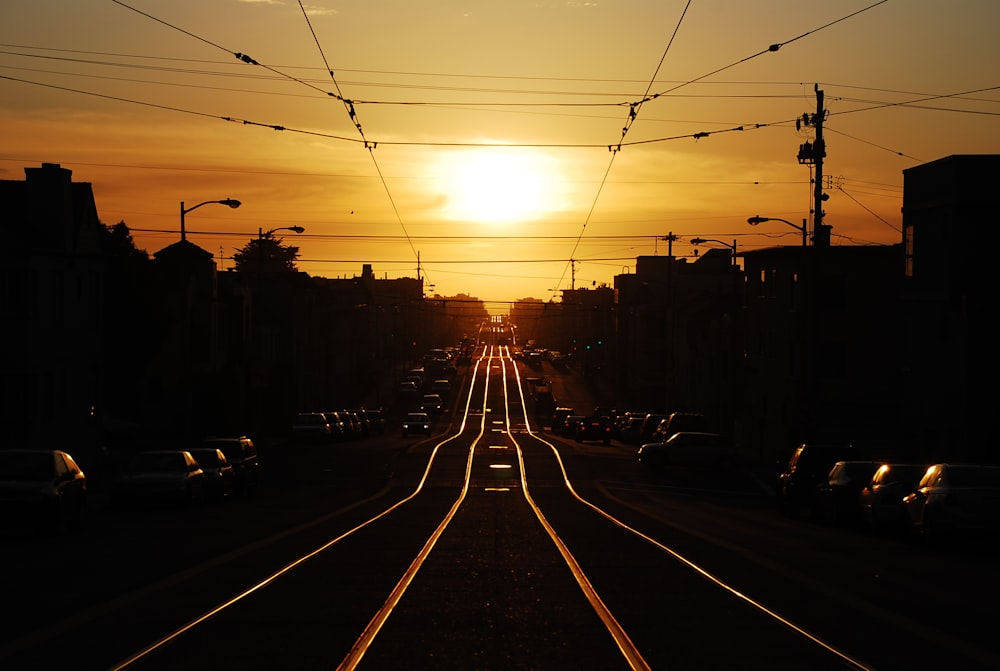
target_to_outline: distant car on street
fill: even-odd
[[[405,415],[402,424],[402,436],[406,437],[412,434],[420,434],[426,436],[431,436],[431,419],[427,412],[412,412]]]
[[[567,417],[576,414],[575,409],[570,407],[556,407],[552,414],[552,421],[551,425],[553,432],[558,433],[562,432]]]
[[[294,419],[291,428],[292,441],[304,443],[317,443],[330,442],[334,437],[333,431],[325,415],[321,412],[299,412]]]
[[[586,419],[583,415],[576,415],[574,414],[566,416],[561,426],[558,430],[559,435],[571,438],[575,436],[577,427],[579,423]]]
[[[583,419],[577,423],[575,431],[575,438],[578,442],[595,441],[600,441],[605,445],[609,445],[611,441],[611,427],[607,420],[603,417],[590,417]]]
[[[420,406],[421,410],[432,416],[443,413],[443,400],[441,396],[435,393],[436,394],[427,394],[423,395]]]
[[[451,392],[451,382],[447,379],[436,379],[431,384],[430,391],[438,394],[443,398],[447,398]]]
[[[416,396],[419,390],[418,383],[413,380],[405,380],[400,382],[397,388],[397,394],[402,398],[411,398]]]

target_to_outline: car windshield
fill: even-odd
[[[970,466],[966,467],[953,467],[949,469],[947,477],[949,485],[963,487],[995,487],[1000,488],[1000,467],[978,466]]]
[[[52,455],[46,452],[0,452],[0,479],[12,481],[36,481],[47,480],[53,477],[54,467]]]
[[[191,452],[198,463],[203,467],[216,468],[219,464],[219,460],[217,452],[214,450],[197,450]]]
[[[186,465],[183,457],[181,453],[141,453],[134,458],[131,469],[135,472],[148,472],[152,473],[163,472],[173,472],[186,470]]]

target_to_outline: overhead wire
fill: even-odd
[[[573,267],[575,255],[605,186],[616,157],[621,148],[621,144],[637,116],[642,102],[630,104],[628,116],[616,149],[609,145],[610,157],[601,181],[596,190],[589,209],[583,221],[579,235],[571,251],[570,257],[556,286],[557,290],[561,286],[567,274]],[[646,98],[653,85],[681,25],[692,0],[688,0],[676,23],[670,38],[647,86],[646,94],[642,97]]]
[[[331,93],[317,87],[302,79],[291,76],[265,65],[261,64],[254,59],[238,52],[232,52],[215,43],[134,8],[119,0],[113,0],[115,3],[197,39],[216,48],[232,53],[242,62],[263,67],[280,76],[288,78],[305,85],[328,96],[337,98],[345,105],[361,136],[361,140],[368,149],[391,202],[392,196],[378,163],[375,159],[373,150],[378,143],[371,143],[365,138],[351,101],[342,95],[333,72],[323,55],[324,61],[337,89],[337,93]],[[126,99],[121,97],[98,94],[71,88],[45,84],[40,84],[10,77],[1,77],[6,79],[45,86],[61,90],[90,95],[94,95],[112,100],[150,106],[172,111],[178,111],[213,118],[220,118],[227,121],[237,122],[246,125],[266,127],[278,130],[285,130],[341,140],[356,140],[326,133],[313,132],[290,128],[274,124],[269,124],[231,117],[221,117],[171,106]],[[747,60],[771,51],[775,51],[783,45],[787,44],[865,11],[888,1],[882,0],[863,9],[813,30],[809,31],[778,45],[773,45],[764,51],[736,62],[725,67],[713,71],[697,79],[684,82],[675,87],[654,96],[658,97],[670,93],[678,88],[697,82]],[[604,184],[606,184],[617,150],[613,152],[607,168],[601,180],[597,194],[587,216],[580,234],[577,238],[577,244],[573,249],[576,250],[586,231],[587,224],[590,220]],[[658,140],[645,140],[634,143],[619,142],[616,149],[633,144],[643,144],[655,141],[663,141],[667,139],[677,139],[693,137],[698,140],[709,133],[695,133],[662,138]],[[630,103],[630,115],[621,138],[623,141],[638,112],[637,104],[647,101],[646,96],[638,103]],[[513,146],[544,147],[565,147],[569,146],[586,147],[606,146],[607,145],[569,144],[550,144],[536,143],[538,144],[517,145]],[[411,143],[426,146],[492,146],[484,143]],[[305,9],[300,0],[299,4],[322,55],[322,47],[312,27]],[[716,132],[731,132],[744,129],[741,125]],[[754,128],[759,128],[765,125],[777,125],[789,122],[776,122],[772,124],[756,124]],[[647,87],[647,94],[652,88],[652,84],[657,80],[654,75]],[[393,209],[402,226],[402,221],[395,204],[393,201]],[[660,61],[661,66],[669,48],[669,44]],[[674,34],[675,36],[680,25],[680,20],[675,28]],[[412,242],[408,232],[406,232],[407,239],[411,240],[411,249],[413,249]],[[685,9],[685,13],[691,4],[689,0]],[[405,143],[392,143],[396,144],[407,144]]]
[[[329,75],[337,91],[339,98],[343,103],[350,119],[354,124],[367,150],[384,189],[393,212],[401,228],[418,265],[417,272],[419,278],[421,273],[420,254],[415,247],[397,206],[396,202],[385,178],[380,165],[374,154],[377,143],[371,143],[365,137],[363,129],[352,101],[342,95],[336,76],[327,59],[322,46],[309,18],[308,14],[301,0],[299,0],[298,4]]]

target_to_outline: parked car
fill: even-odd
[[[85,518],[87,497],[87,482],[85,474],[67,452],[53,449],[0,449],[0,519],[17,526],[45,528],[56,526],[78,527]]]
[[[995,545],[996,535],[1000,528],[1000,466],[996,465],[965,463],[938,463],[930,466],[925,472],[914,491],[904,497],[903,502],[911,531],[930,545],[936,545],[951,536],[961,535],[975,540],[988,539]]]
[[[826,478],[836,461],[857,459],[858,450],[849,444],[824,444],[808,443],[800,445],[794,450],[777,483],[776,502],[778,510],[794,517],[800,516],[804,510],[812,512],[817,485]]]
[[[379,434],[385,434],[385,414],[382,408],[377,409],[365,409],[365,412],[371,424],[372,431]]]
[[[716,432],[676,432],[664,442],[642,444],[638,452],[638,457],[641,462],[653,467],[662,467],[667,465],[684,466],[725,466],[734,462],[736,457],[733,445]]]
[[[188,505],[205,501],[207,485],[205,473],[191,453],[183,450],[155,450],[137,453],[115,480],[112,487],[112,500],[118,504],[133,502],[168,503]]]
[[[348,428],[347,423],[342,417],[340,413],[336,411],[324,411],[323,414],[327,421],[330,427],[331,440],[334,442],[340,442],[348,439]]]
[[[607,420],[603,417],[590,417],[582,419],[576,426],[575,433],[575,438],[578,442],[593,441],[599,440],[605,445],[609,445],[611,441],[611,428]]]
[[[427,436],[431,436],[431,417],[425,412],[412,412],[405,415],[402,424],[402,436],[406,437],[411,434],[419,434]]]
[[[323,413],[319,412],[299,412],[294,419],[291,428],[291,436],[293,441],[301,443],[319,443],[330,442],[333,437],[331,426]]]
[[[661,420],[653,432],[650,442],[665,442],[674,434],[680,432],[712,432],[707,418],[700,413],[680,412],[673,412],[667,417]]]
[[[668,418],[668,414],[652,413],[647,413],[644,418],[640,428],[639,444],[653,442],[652,438],[661,421]]]
[[[204,472],[206,479],[206,498],[215,501],[222,501],[228,498],[233,492],[235,488],[235,470],[221,449],[215,448],[198,447],[189,450]]]
[[[861,492],[881,465],[879,461],[854,460],[856,461],[837,461],[824,480],[818,484],[815,496],[815,509],[818,518],[833,524],[856,524],[861,520],[859,498]]]
[[[250,495],[255,494],[259,483],[261,465],[258,453],[253,440],[246,436],[239,436],[235,437],[214,437],[203,440],[200,444],[200,448],[220,448],[234,469],[234,486],[236,493]]]
[[[367,428],[369,434],[374,433],[383,434],[385,429],[384,422],[384,416],[381,409],[367,409],[363,407],[355,411],[362,420]]]
[[[900,532],[904,529],[905,513],[903,502],[905,496],[915,490],[918,483],[927,469],[927,465],[910,463],[883,463],[864,486],[859,494],[859,510],[862,524],[868,529],[875,532]]]
[[[349,427],[349,434],[352,439],[361,439],[367,437],[370,432],[366,421],[354,410],[341,410],[339,416],[345,420],[345,426]]]
[[[624,417],[618,430],[618,439],[623,442],[632,445],[640,444],[641,428],[644,420],[644,416],[633,415]]]

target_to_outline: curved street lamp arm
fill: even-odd
[[[222,204],[234,209],[241,206],[241,201],[227,198],[222,200],[210,200],[199,203],[189,208],[184,208],[184,201],[180,202],[181,241],[186,240],[185,221],[185,215],[190,212],[206,204]]]

